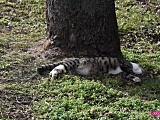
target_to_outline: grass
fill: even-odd
[[[156,110],[160,110],[160,49],[159,45],[160,31],[160,24],[159,22],[160,16],[157,12],[157,5],[160,5],[160,2],[155,0],[141,4],[134,0],[125,0],[122,2],[116,1],[116,11],[119,28],[119,32],[121,40],[121,46],[124,56],[131,61],[137,62],[150,73],[148,77],[142,77],[142,84],[135,84],[131,82],[122,80],[119,76],[107,76],[107,75],[100,77],[96,76],[85,78],[84,77],[64,75],[57,80],[52,79],[48,79],[48,76],[38,76],[36,72],[35,68],[41,64],[49,61],[45,61],[39,58],[36,53],[31,52],[36,47],[37,43],[45,38],[45,30],[46,26],[45,21],[45,0],[25,0],[21,1],[9,0],[8,2],[1,0],[0,3],[1,10],[0,17],[0,84],[0,119],[4,120],[19,119],[89,119],[115,120],[126,119],[136,120],[134,119],[144,120],[148,119],[150,120],[159,119],[159,117],[154,117],[150,115],[150,112]]]

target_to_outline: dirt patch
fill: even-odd
[[[8,88],[8,85],[15,85],[21,87],[19,88],[23,88],[23,85],[31,86],[29,85],[33,83],[36,84],[40,81],[42,76],[38,76],[36,69],[39,65],[46,63],[52,63],[54,59],[55,60],[63,57],[64,55],[60,49],[55,47],[53,47],[53,45],[48,46],[44,51],[39,51],[42,49],[43,45],[46,41],[47,40],[41,40],[39,41],[34,43],[27,48],[20,50],[19,50],[13,54],[12,51],[13,51],[11,47],[4,48],[6,52],[2,56],[3,59],[7,59],[9,63],[8,62],[9,65],[1,69],[0,74],[0,102],[0,118],[7,119],[26,120],[31,119],[35,119],[32,115],[31,110],[33,99],[35,96],[26,91],[20,90],[16,90],[17,88],[12,87]],[[18,92],[23,91],[22,94]],[[27,88],[30,89],[32,88]]]
[[[32,96],[28,95],[19,94],[14,91],[10,90],[11,91],[2,90],[4,91],[0,91],[1,96],[0,97],[0,106],[1,104],[0,111],[1,111],[0,114],[0,118],[13,119],[20,120],[24,119],[23,120],[31,119],[32,117],[31,112],[30,114],[27,108],[32,105]]]
[[[55,46],[51,44],[48,46],[43,50],[42,51],[44,44],[45,44],[47,40],[41,40],[35,43],[28,49],[27,53],[33,56],[37,59],[45,61],[48,60],[52,60],[64,57],[65,56],[64,52],[61,51],[60,48],[56,47],[53,47]]]

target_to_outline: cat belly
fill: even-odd
[[[108,74],[113,74],[114,75],[122,72],[121,68],[119,67],[118,66],[115,70],[113,69],[109,70]]]
[[[81,75],[90,75],[90,69],[89,68],[85,68],[81,69],[83,68],[79,68],[75,70],[76,72],[76,74]]]

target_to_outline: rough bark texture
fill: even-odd
[[[116,18],[114,1],[112,0],[46,0],[46,4],[47,6],[46,11],[47,33],[47,38],[54,41],[53,42],[53,43],[55,47],[59,47],[65,54],[65,56],[70,57],[79,57],[86,56],[90,57],[99,56],[110,56],[115,57],[122,58],[122,54],[120,48],[120,42],[118,34],[118,30]]]

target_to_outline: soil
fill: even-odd
[[[31,110],[32,102],[39,98],[34,95],[30,95],[29,91],[26,90],[25,93],[18,93],[21,91],[16,91],[13,86],[8,88],[7,84],[8,85],[20,84],[19,85],[19,86],[28,85],[33,84],[37,84],[41,78],[42,77],[38,75],[36,71],[36,67],[39,65],[35,64],[40,62],[44,63],[47,63],[59,58],[63,57],[64,55],[60,50],[59,48],[51,48],[54,46],[50,45],[47,47],[42,51],[41,52],[44,42],[45,44],[46,40],[41,40],[37,42],[36,42],[27,49],[28,50],[19,51],[18,56],[25,55],[25,58],[23,58],[23,64],[18,65],[20,64],[13,65],[8,68],[3,69],[0,73],[1,76],[0,81],[0,119],[2,118],[7,119],[26,120],[32,120],[36,119],[32,116]],[[8,55],[11,50],[8,49],[8,53]],[[3,56],[7,57],[7,54]],[[7,74],[6,76],[3,74]],[[27,88],[30,89],[32,88]]]

